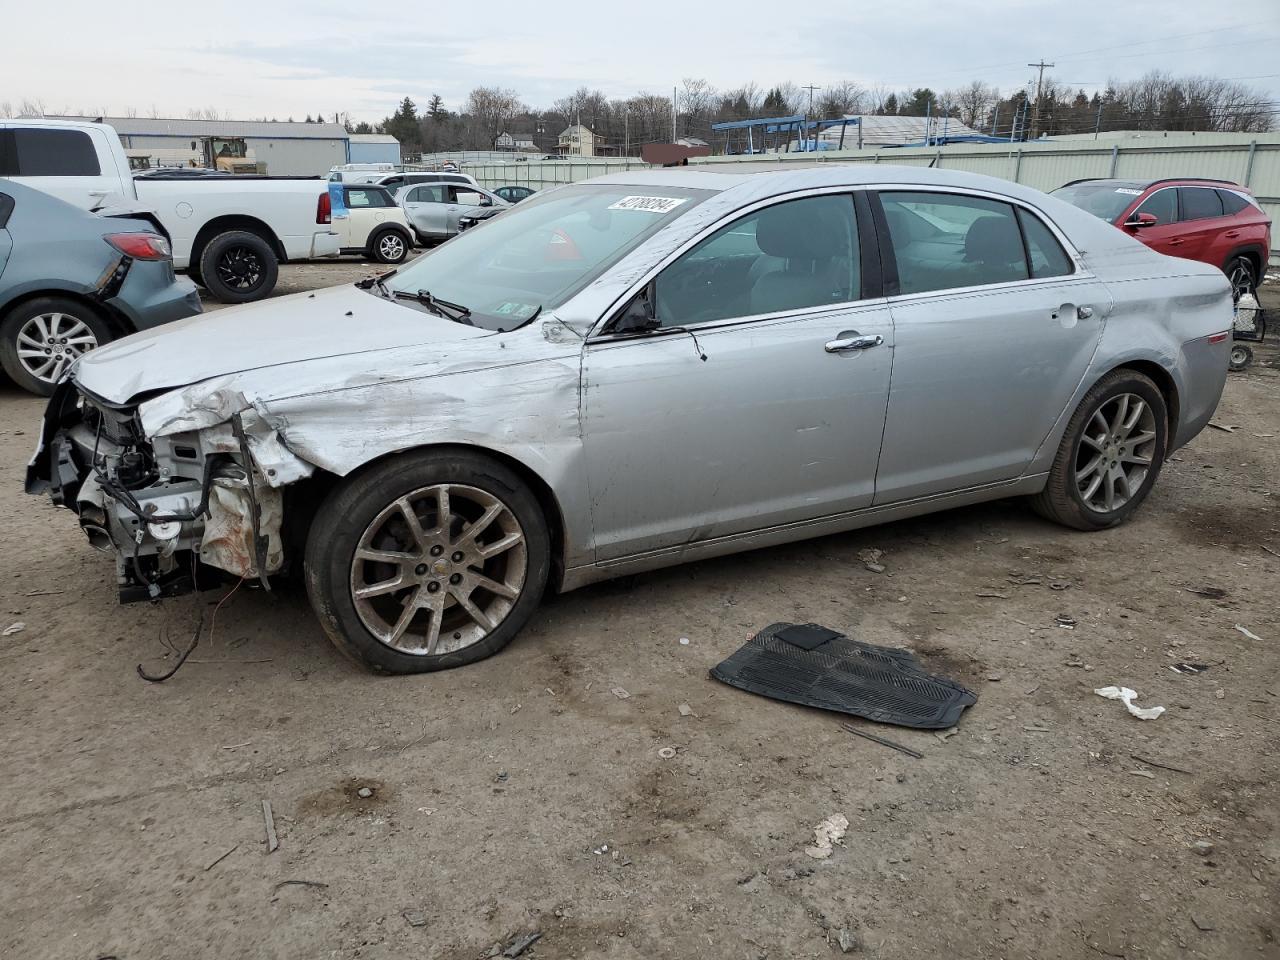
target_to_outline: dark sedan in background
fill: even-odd
[[[0,178],[0,367],[17,385],[33,393],[48,395],[69,364],[82,354],[119,337],[202,312],[198,292],[191,280],[175,277],[169,243],[146,219],[88,212],[49,195]]]

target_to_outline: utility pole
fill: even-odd
[[[1031,63],[1027,66],[1038,68],[1038,77],[1036,89],[1036,93],[1035,114],[1032,123],[1030,139],[1034,140],[1038,135],[1038,128],[1040,119],[1043,79],[1044,69],[1056,66],[1052,63],[1045,63],[1042,58],[1039,63]]]
[[[677,139],[677,88],[673,86],[672,107],[672,143],[675,143]]]
[[[629,105],[624,104],[624,156],[629,157]]]
[[[813,111],[813,96],[815,91],[822,89],[823,88],[813,85],[809,85],[800,88],[809,91],[808,111],[808,115],[812,117]]]

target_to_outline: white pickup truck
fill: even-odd
[[[111,126],[96,122],[41,119],[0,120],[0,178],[11,179],[87,209],[129,210],[152,221],[170,239],[175,269],[184,270],[217,299],[231,304],[266,298],[275,286],[280,262],[338,256],[341,239],[332,229],[327,181],[320,179],[243,176],[133,178],[120,138]]]

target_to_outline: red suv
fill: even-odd
[[[1237,301],[1244,293],[1253,293],[1267,266],[1270,249],[1270,219],[1247,189],[1227,180],[1185,178],[1152,180],[1093,179],[1072,181],[1051,194],[1116,225],[1160,253],[1201,261],[1221,268],[1231,281]]]

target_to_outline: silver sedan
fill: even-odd
[[[181,593],[202,567],[264,580],[300,568],[322,627],[341,649],[375,671],[416,672],[467,664],[504,648],[533,614],[542,595],[633,572],[841,531],[974,502],[1022,495],[1046,518],[1086,531],[1126,521],[1148,495],[1168,454],[1197,435],[1215,411],[1227,373],[1232,290],[1216,268],[1160,255],[1090,215],[1036,191],[987,177],[927,169],[832,165],[779,173],[631,172],[546,191],[379,280],[250,305],[131,337],[84,356],[53,396],[27,487],[75,510],[92,541],[113,545],[124,599]]]

